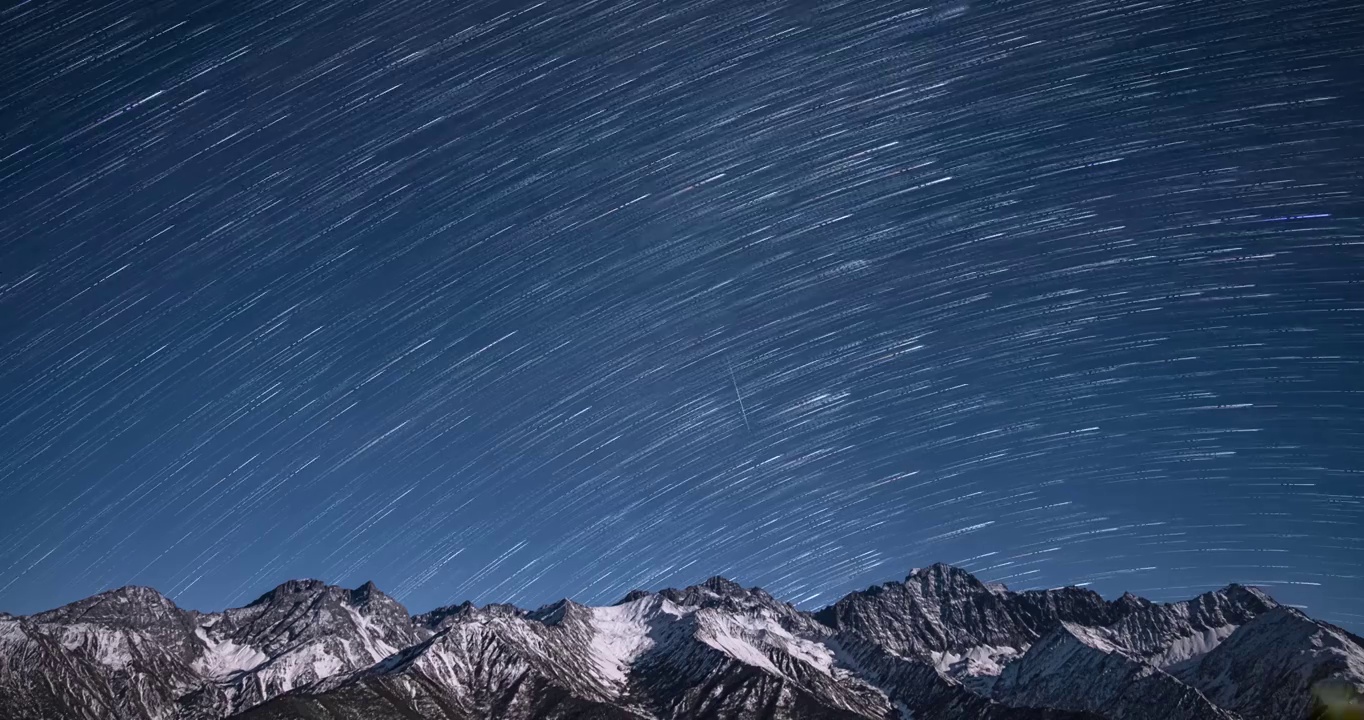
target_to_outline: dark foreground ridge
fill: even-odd
[[[816,613],[805,613],[761,590],[716,577],[683,589],[632,592],[614,606],[590,607],[566,600],[532,611],[508,605],[453,605],[415,616],[371,583],[351,591],[310,579],[285,582],[246,606],[212,614],[183,610],[153,589],[128,586],[29,617],[0,616],[0,718],[7,720],[332,720],[634,719],[949,720],[1294,720],[1361,717],[1364,688],[1364,640],[1277,603],[1258,589],[1234,585],[1181,602],[1160,605],[1129,594],[1111,602],[1081,587],[1020,592],[982,583],[968,572],[940,563],[846,597]]]

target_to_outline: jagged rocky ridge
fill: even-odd
[[[211,614],[184,610],[150,588],[125,587],[29,617],[0,614],[0,717],[9,720],[205,720],[232,717],[255,720],[471,720],[485,718],[713,718],[987,720],[1293,720],[1359,713],[1364,681],[1364,640],[1283,606],[1258,590],[1235,585],[1179,603],[1156,604],[1128,594],[1111,602],[1080,588],[1017,592],[982,583],[963,570],[936,564],[893,582],[852,593],[817,613],[804,613],[760,590],[717,578],[680,590],[634,591],[613,607],[588,607],[566,600],[531,612],[508,605],[456,605],[415,616],[370,583],[352,591],[315,581],[289,581],[244,607]]]

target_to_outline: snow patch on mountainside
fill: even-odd
[[[61,633],[61,643],[63,648],[69,651],[80,650],[102,665],[115,670],[121,670],[133,661],[134,639],[127,633],[94,626],[82,623],[62,628]]]
[[[237,673],[251,670],[268,661],[269,657],[255,648],[237,643],[229,639],[213,639],[204,628],[196,628],[195,635],[205,645],[203,653],[192,665],[194,670],[212,679],[225,679]]]
[[[1213,650],[1241,626],[1237,625],[1225,625],[1206,629],[1193,635],[1181,637],[1170,642],[1168,649],[1157,655],[1150,657],[1148,661],[1164,669],[1170,669],[1178,665],[1200,658]]]
[[[653,646],[654,642],[650,636],[649,615],[646,611],[653,598],[645,598],[616,606],[589,608],[592,614],[593,635],[590,649],[602,678],[615,685],[622,685],[626,682],[628,668],[633,661]]]
[[[739,661],[781,676],[785,675],[769,660],[768,653],[773,651],[787,655],[827,675],[833,675],[834,652],[823,644],[791,634],[773,618],[762,615],[733,615],[708,609],[696,610],[701,629],[697,634],[697,639],[729,655]]]
[[[1108,632],[1101,628],[1094,628],[1068,622],[1062,622],[1060,626],[1083,643],[1106,654],[1118,653],[1125,656],[1129,654],[1117,644]]]
[[[268,695],[279,694],[350,669],[352,665],[319,643],[312,643],[300,647],[278,656],[256,670],[255,675],[258,683],[269,691]]]
[[[372,662],[376,662],[394,653],[397,649],[383,640],[383,630],[353,607],[349,605],[341,605],[342,609],[359,631],[359,636],[364,648],[365,653]]]
[[[1003,670],[1004,666],[1024,653],[1030,646],[1024,645],[1017,647],[981,645],[965,649],[960,652],[931,652],[931,660],[938,671],[958,679],[965,677],[988,676],[998,676]]]
[[[698,619],[704,623],[696,636],[698,640],[728,655],[741,663],[759,668],[778,676],[783,675],[761,649],[750,640],[755,634],[756,629],[743,623],[739,619],[708,610],[697,611]]]

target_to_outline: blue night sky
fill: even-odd
[[[28,613],[124,584],[152,585],[191,609],[239,605],[287,578],[315,577],[352,587],[370,579],[417,611],[452,602],[612,602],[631,589],[683,585],[719,573],[811,607],[938,560],[1020,589],[1082,582],[1110,597],[1127,590],[1163,601],[1242,581],[1356,632],[1364,626],[1364,202],[1364,18],[1345,0],[846,2],[686,0],[675,2],[28,2],[0,9],[0,609]]]

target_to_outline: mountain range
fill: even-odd
[[[1177,603],[1156,603],[1128,594],[1110,602],[1091,590],[1073,587],[1015,592],[938,563],[895,581],[858,591],[813,614],[719,576],[683,589],[632,592],[613,606],[592,607],[565,600],[532,611],[505,604],[447,606],[414,616],[371,583],[350,590],[314,580],[287,581],[245,606],[212,613],[182,609],[153,589],[127,586],[28,617],[0,613],[0,719],[9,720],[411,720],[552,719],[1011,720],[1290,720],[1364,717],[1364,639],[1286,606],[1256,588],[1233,585]]]

